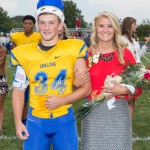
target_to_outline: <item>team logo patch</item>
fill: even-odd
[[[17,73],[16,75],[16,79],[23,80],[25,76],[23,74]]]

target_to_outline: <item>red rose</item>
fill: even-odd
[[[144,75],[144,79],[149,80],[150,80],[150,71],[146,71]]]

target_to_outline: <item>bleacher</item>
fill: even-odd
[[[14,28],[9,32],[12,33],[17,32],[21,32],[25,30],[22,28]],[[35,27],[33,31],[36,32],[37,30]]]

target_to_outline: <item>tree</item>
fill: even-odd
[[[147,17],[147,19],[144,19],[142,23],[143,24],[149,24],[150,26],[150,21]]]
[[[146,36],[149,36],[150,34],[150,23],[149,19],[145,19],[147,20],[143,20],[142,24],[140,24],[137,28],[137,33],[136,31],[138,38],[139,36],[140,40],[144,40],[145,35]]]
[[[77,8],[76,2],[75,4],[73,1],[64,1],[64,8],[65,22],[68,28],[75,28],[77,18],[79,17],[77,16],[80,16],[81,22],[81,27],[83,28],[87,27],[87,24],[84,20],[84,18],[82,14],[81,15],[81,11]]]
[[[13,29],[11,28],[22,28],[22,20],[24,16],[16,16],[11,18],[6,14],[8,14],[7,11],[5,11],[0,5],[0,31],[3,32],[9,32]]]
[[[13,23],[13,28],[22,28],[22,23],[24,16],[16,16],[11,18]]]
[[[1,6],[0,9],[0,30],[4,32],[9,31],[11,30],[12,26],[12,22],[10,18],[7,14],[8,14],[7,11],[5,11]]]

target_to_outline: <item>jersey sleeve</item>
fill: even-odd
[[[17,67],[15,66],[19,65],[19,62],[13,53],[11,51],[10,56],[10,65],[13,67]]]
[[[17,66],[16,69],[14,76],[13,85],[13,87],[17,88],[26,89],[28,85],[28,80],[26,76],[25,72],[21,66]]]
[[[11,33],[10,36],[12,42],[16,44],[16,33]]]
[[[86,44],[84,41],[81,41],[81,46],[79,50],[79,58],[83,58],[87,59],[88,57],[87,45]]]

